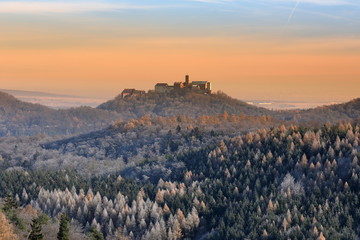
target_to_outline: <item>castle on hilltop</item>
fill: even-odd
[[[189,91],[194,91],[199,92],[205,94],[211,94],[212,92],[211,86],[211,82],[205,81],[198,81],[190,82],[190,80],[189,75],[185,75],[185,82],[174,82],[174,85],[169,85],[166,83],[157,83],[155,86],[155,92],[160,93],[167,93]]]
[[[191,82],[190,79],[189,75],[185,75],[185,82],[174,82],[174,85],[169,85],[166,83],[157,83],[154,90],[150,90],[149,92],[153,92],[163,94],[168,94],[181,93],[190,91],[205,94],[212,94],[212,89],[211,82],[205,81],[195,81]],[[145,91],[133,89],[124,89],[121,95],[123,97],[121,98],[136,97],[141,97],[146,95]]]

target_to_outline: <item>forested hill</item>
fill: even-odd
[[[121,115],[123,119],[138,118],[145,115],[154,116],[170,116],[185,115],[195,117],[206,115],[214,115],[226,112],[231,115],[233,114],[237,115],[242,114],[253,116],[267,115],[277,119],[291,121],[295,123],[318,123],[322,124],[326,122],[330,122],[335,123],[341,121],[360,118],[360,99],[356,99],[346,103],[318,107],[313,109],[280,111],[274,111],[263,108],[256,107],[239,100],[230,97],[223,93],[219,93],[211,95],[205,95],[197,93],[189,92],[182,95],[172,95],[174,96],[152,93],[150,93],[143,97],[138,97],[122,98],[120,94],[114,99],[100,105],[98,108],[117,112]]]
[[[13,135],[11,136],[43,134],[53,135],[76,134],[97,130],[106,127],[113,121],[118,120],[119,115],[113,112],[87,107],[81,107],[62,110],[56,110],[37,104],[23,102],[6,93],[0,92],[0,136]]]
[[[260,108],[230,97],[223,93],[219,93],[210,95],[206,95],[192,92],[186,92],[188,93],[173,95],[166,95],[154,93],[149,93],[142,97],[134,98],[136,97],[122,98],[120,94],[114,99],[102,104],[97,108],[119,112],[124,118],[138,118],[145,115],[154,116],[169,116],[186,115],[192,117],[197,117],[203,115],[212,115],[221,114],[225,112],[229,114],[235,114],[237,115],[242,114],[254,116],[267,115],[271,114],[271,111],[264,108]]]
[[[153,93],[149,93],[142,97],[132,97],[123,99],[120,95],[114,99],[102,104],[96,109],[89,107],[82,107],[60,110],[52,109],[38,104],[34,104],[23,102],[8,94],[0,92],[0,136],[5,136],[10,135],[14,136],[43,134],[52,135],[57,135],[80,134],[98,130],[107,127],[114,121],[120,119],[125,120],[138,119],[144,116],[156,117],[160,116],[164,117],[179,116],[197,117],[206,115],[213,116],[226,113],[230,115],[263,116],[270,116],[274,119],[290,121],[295,124],[299,123],[320,124],[327,122],[335,123],[340,121],[356,119],[360,118],[360,98],[347,103],[320,107],[307,110],[277,111],[273,111],[263,108],[256,107],[239,100],[230,97],[223,93],[208,95],[190,92],[174,96],[169,96]]]
[[[284,115],[286,120],[291,120],[302,123],[304,122],[308,122],[312,123],[317,122],[323,123],[324,122],[336,122],[345,120],[358,119],[360,118],[360,97],[351,101],[344,103],[318,107],[313,109],[303,110],[299,110],[287,111],[279,112],[279,116]],[[283,119],[283,117],[279,117]]]
[[[214,143],[218,142],[219,138],[226,136],[232,136],[253,130],[283,125],[283,122],[270,118],[264,116],[258,117],[222,114],[223,115],[203,116],[196,118],[191,118],[182,116],[174,117],[159,117],[153,118],[145,117],[124,122],[119,122],[105,129],[65,139],[47,142],[40,145],[44,148],[37,151],[41,152],[47,150],[55,150],[63,156],[68,154],[77,155],[79,161],[72,160],[72,168],[75,168],[75,161],[77,166],[81,166],[81,171],[85,172],[86,168],[81,158],[86,158],[86,166],[90,159],[99,160],[111,160],[112,162],[110,171],[114,171],[115,161],[121,169],[148,161],[154,161],[165,160],[169,156],[179,152],[184,152],[190,149],[196,149]],[[101,168],[101,173],[107,173],[104,164]],[[166,176],[163,174],[160,176],[164,179]],[[0,140],[0,150],[2,145]],[[93,170],[88,171],[93,174]]]

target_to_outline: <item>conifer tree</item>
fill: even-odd
[[[13,196],[12,198],[11,194],[8,194],[5,200],[4,207],[3,205],[3,210],[6,212],[12,209],[16,209],[18,207],[16,201],[15,203]]]
[[[59,231],[57,235],[57,239],[60,240],[69,240],[69,223],[68,216],[66,214],[62,214],[61,217],[60,222]]]
[[[43,235],[41,231],[42,231],[40,222],[39,222],[38,218],[34,219],[32,221],[31,227],[31,231],[28,239],[33,240],[40,240],[44,239]]]
[[[104,240],[103,234],[98,231],[97,231],[96,227],[91,227],[90,231],[89,232],[89,239],[92,240]]]

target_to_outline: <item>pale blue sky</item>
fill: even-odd
[[[358,36],[360,31],[360,9],[358,1],[352,0],[251,0],[227,0],[204,0],[192,1],[188,0],[146,1],[135,0],[131,1],[106,1],[0,1],[1,26],[12,20],[14,23],[29,24],[33,21],[42,25],[51,24],[70,24],[80,24],[90,18],[97,18],[97,24],[127,25],[131,27],[138,25],[143,25],[152,31],[143,34],[155,35],[159,34],[166,35],[180,34],[193,35],[235,35],[258,34],[265,35],[269,33],[276,35],[287,35],[299,37],[310,37],[326,35],[341,35]],[[125,34],[131,34],[130,30]],[[49,23],[44,22],[46,18]]]

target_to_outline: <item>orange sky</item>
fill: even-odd
[[[126,88],[152,89],[156,82],[171,82],[183,80],[185,74],[190,74],[192,80],[205,80],[213,82],[213,87],[239,99],[268,100],[324,101],[331,102],[346,101],[360,96],[358,92],[360,88],[360,43],[357,33],[357,21],[331,16],[337,10],[332,4],[341,4],[340,0],[324,6],[312,7],[318,11],[326,8],[327,14],[309,12],[305,7],[298,10],[301,17],[292,16],[291,23],[288,17],[293,5],[290,1],[281,11],[277,8],[263,15],[255,11],[251,15],[247,9],[242,15],[235,12],[215,11],[213,7],[205,8],[202,2],[193,7],[204,7],[196,10],[182,10],[186,17],[182,19],[175,10],[168,9],[155,11],[118,12],[90,14],[65,12],[77,10],[82,5],[56,5],[64,12],[46,13],[41,11],[51,11],[52,4],[34,8],[35,13],[22,13],[29,10],[29,5],[24,5],[20,12],[10,4],[4,5],[11,13],[2,13],[0,19],[0,89],[16,89],[108,98],[112,98]],[[327,2],[314,0],[314,4]],[[226,9],[227,3],[220,6]]]
[[[0,67],[1,88],[48,91],[49,92],[112,97],[118,93],[124,88],[132,87],[149,90],[157,82],[170,82],[182,80],[185,74],[190,74],[193,80],[207,80],[212,81],[215,89],[224,91],[237,98],[250,99],[302,100],[306,95],[309,100],[320,100],[327,99],[331,101],[347,100],[358,96],[360,69],[360,55],[342,50],[341,46],[355,47],[357,43],[344,39],[337,40],[325,47],[320,44],[301,42],[295,42],[293,46],[280,45],[285,43],[275,42],[271,43],[255,42],[248,39],[198,39],[152,39],[135,42],[130,46],[122,46],[122,43],[112,43],[110,47],[93,47],[53,49],[9,49],[1,51]],[[328,49],[341,49],[333,53]]]

